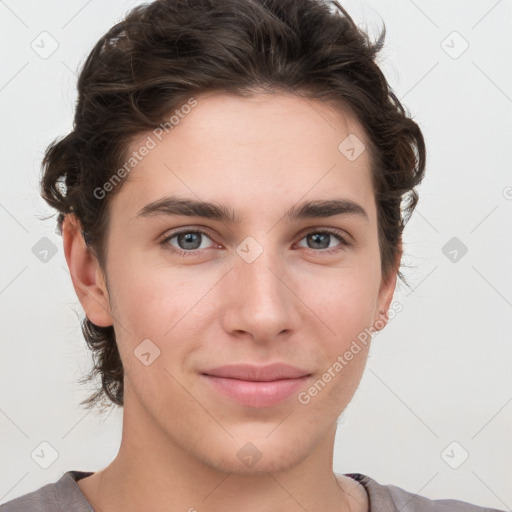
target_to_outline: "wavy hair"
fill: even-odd
[[[66,136],[51,143],[44,154],[41,193],[49,205],[57,210],[59,227],[67,214],[76,216],[89,249],[105,270],[109,199],[123,186],[118,185],[102,199],[93,191],[104,185],[123,164],[131,141],[145,131],[158,127],[170,112],[184,103],[189,96],[211,91],[220,91],[246,97],[259,92],[287,92],[335,105],[354,115],[364,128],[370,148],[372,179],[377,208],[379,246],[383,277],[397,270],[397,258],[401,258],[402,232],[419,199],[414,187],[423,180],[425,166],[425,145],[421,130],[406,111],[388,84],[376,61],[385,39],[385,25],[374,43],[355,23],[343,7],[333,0],[157,0],[134,8],[96,43],[80,71],[73,128]],[[82,322],[83,335],[93,355],[94,367],[83,383],[101,374],[101,387],[81,405],[91,408],[107,397],[107,403],[123,406],[123,368],[113,327],[96,326],[85,317]],[[407,283],[399,268],[398,277]]]

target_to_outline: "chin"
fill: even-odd
[[[217,443],[214,450],[209,450],[207,454],[202,453],[201,457],[206,465],[218,471],[240,475],[253,475],[284,472],[290,469],[302,462],[307,456],[311,449],[306,446],[301,446],[277,435],[273,440],[248,436],[243,438],[238,437],[224,443]]]

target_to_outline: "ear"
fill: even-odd
[[[103,327],[112,326],[113,320],[110,311],[110,302],[103,273],[96,257],[85,244],[80,223],[74,214],[66,214],[63,221],[62,228],[64,251],[74,288],[86,315],[87,319],[97,326]]]
[[[389,320],[388,313],[396,286],[397,278],[397,273],[399,269],[403,251],[402,248],[402,240],[400,239],[398,246],[399,250],[395,260],[395,264],[387,279],[382,278],[378,296],[377,305],[374,317],[374,324],[373,326],[376,331],[382,330],[387,324]]]

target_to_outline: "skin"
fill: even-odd
[[[197,95],[198,105],[135,167],[109,205],[110,221],[107,243],[106,277],[85,245],[74,216],[67,215],[63,230],[65,254],[76,292],[88,318],[99,326],[114,325],[125,374],[123,433],[119,453],[108,467],[77,483],[96,511],[184,510],[213,511],[237,510],[262,511],[367,511],[367,493],[354,479],[333,473],[333,454],[337,420],[351,400],[363,375],[370,342],[305,406],[294,395],[278,406],[263,408],[244,407],[213,390],[199,374],[203,370],[224,364],[285,362],[308,370],[312,375],[304,389],[319,379],[365,328],[385,325],[396,282],[396,272],[383,279],[377,233],[377,214],[367,150],[352,162],[337,148],[350,132],[366,142],[364,129],[348,115],[318,102],[284,94],[260,94],[245,99],[219,93]],[[170,194],[196,199],[214,201],[239,211],[244,220],[238,225],[198,217],[170,216],[136,217],[144,205]],[[355,214],[288,222],[282,217],[287,209],[302,201],[341,197],[357,202],[368,213],[368,221]],[[176,237],[163,244],[159,243],[179,227],[208,231],[192,249]],[[134,354],[139,344],[148,337],[160,349],[160,356],[146,367]],[[235,250],[250,235],[264,250],[250,265]],[[315,245],[306,235],[327,228],[337,229],[351,244],[344,247],[334,235],[323,245]],[[262,455],[252,468],[243,464],[236,453],[250,441]],[[131,151],[140,147],[150,131],[131,144]],[[173,248],[197,253],[185,257],[172,252]],[[327,255],[324,247],[340,249]]]

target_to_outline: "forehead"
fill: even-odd
[[[183,111],[180,116],[174,115],[174,124],[165,130],[145,132],[131,142],[127,156],[138,152],[151,141],[151,149],[136,164],[113,201],[129,203],[134,209],[167,194],[180,195],[205,200],[215,200],[239,209],[255,206],[254,201],[267,200],[266,206],[275,208],[287,198],[293,203],[301,199],[325,199],[340,195],[359,202],[374,202],[371,181],[369,145],[363,128],[354,117],[338,108],[291,94],[259,94],[249,97],[239,97],[223,93],[209,93],[195,96],[195,106]]]

